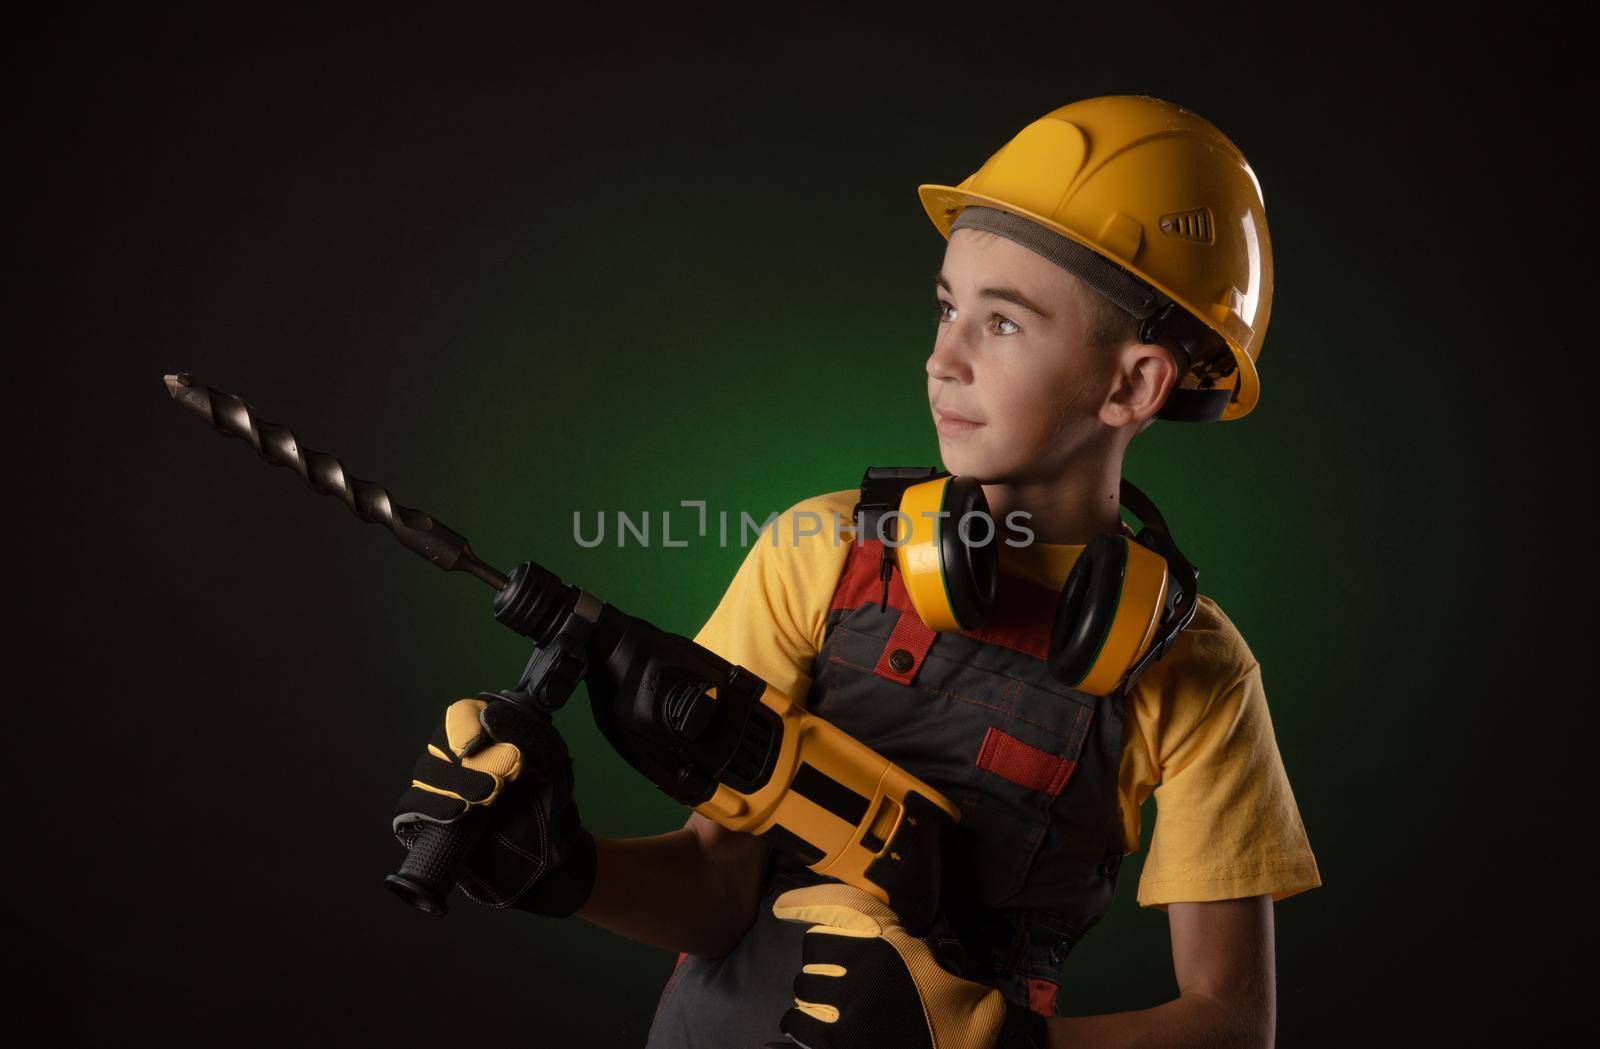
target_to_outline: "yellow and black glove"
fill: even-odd
[[[487,693],[454,702],[414,769],[412,784],[399,799],[392,827],[397,838],[409,848],[424,822],[453,823],[466,818],[487,818],[489,822],[457,885],[473,901],[496,908],[511,907],[553,917],[568,916],[586,901],[594,883],[595,857],[593,838],[582,826],[572,794],[573,776],[570,753],[548,714],[502,693]]]
[[[811,924],[804,938],[802,969],[794,980],[795,1004],[780,1020],[780,1030],[806,1049],[1041,1049],[1047,1045],[1043,1018],[1005,1001],[997,990],[957,977],[939,966],[927,944],[907,933],[891,908],[863,892],[841,884],[830,883],[788,891],[774,900],[773,913],[783,920]]]

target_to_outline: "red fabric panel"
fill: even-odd
[[[1060,592],[1002,572],[999,577],[995,610],[989,621],[975,631],[962,631],[966,636],[1044,659],[1048,657],[1050,636]],[[864,542],[853,542],[829,609],[852,609],[880,600],[882,589],[878,574],[883,543],[871,538]],[[891,574],[888,607],[915,613],[898,569]]]
[[[915,677],[937,633],[925,625],[913,610],[902,610],[889,639],[882,651],[874,669],[878,675],[901,684],[909,684]],[[890,664],[891,655],[900,650],[905,650],[912,658],[912,663],[903,671],[896,671]]]
[[[963,633],[975,639],[1025,653],[1042,660],[1048,658],[1056,608],[1060,599],[1060,592],[1002,572],[998,582],[995,610],[988,621],[976,630]]]
[[[1046,792],[1052,796],[1060,795],[1075,769],[1075,763],[1028,744],[994,727],[990,727],[985,736],[976,761],[977,766],[1027,789]]]
[[[1055,1004],[1058,988],[1058,984],[1046,980],[1029,978],[1027,982],[1029,994],[1029,1006],[1031,1011],[1046,1017],[1052,1017],[1056,1015]]]
[[[881,594],[881,585],[878,574],[883,544],[875,539],[864,543],[852,542],[845,566],[835,591],[830,609],[854,609],[864,604],[877,602]],[[898,571],[892,574],[889,596],[890,607],[908,609],[911,605]]]

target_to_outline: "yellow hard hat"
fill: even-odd
[[[973,204],[1017,215],[1075,241],[1151,286],[1217,335],[1232,354],[1219,354],[1220,368],[1207,372],[1203,365],[1183,382],[1230,393],[1218,417],[1225,420],[1248,415],[1260,397],[1256,363],[1270,314],[1273,288],[1271,247],[1259,182],[1239,149],[1209,122],[1176,104],[1147,96],[1124,95],[1093,98],[1060,107],[1027,126],[957,187],[925,183],[917,188],[925,210],[946,239],[959,212]]]

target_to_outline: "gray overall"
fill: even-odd
[[[1072,691],[1052,678],[1045,663],[1058,591],[1002,574],[994,613],[978,631],[936,634],[924,626],[912,608],[898,571],[891,579],[888,610],[880,611],[880,542],[870,540],[853,544],[831,604],[823,645],[815,660],[807,707],[928,782],[959,806],[963,819],[946,835],[942,900],[946,919],[959,938],[962,976],[997,988],[1011,1001],[1050,1017],[1066,954],[1109,909],[1124,846],[1115,796],[1125,716],[1122,695],[1100,698]],[[682,957],[663,991],[647,1044],[650,1049],[756,1049],[779,1037],[778,1020],[791,1005],[805,927],[773,918],[771,901],[783,891],[822,880],[785,854],[773,851],[755,922],[729,954],[717,959]]]

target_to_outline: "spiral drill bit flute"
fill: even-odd
[[[170,395],[225,435],[244,439],[269,463],[291,469],[316,492],[337,497],[360,520],[384,526],[400,543],[446,571],[464,571],[494,588],[494,618],[536,644],[513,694],[545,713],[561,708],[581,680],[586,684],[596,725],[619,755],[667,795],[732,830],[767,835],[774,846],[795,852],[813,869],[869,892],[894,907],[910,930],[930,926],[938,904],[938,841],[942,828],[960,815],[938,792],[744,669],[689,640],[619,611],[529,560],[506,575],[478,558],[461,535],[424,512],[396,504],[382,486],[350,475],[332,455],[302,447],[291,430],[260,418],[240,397],[199,385],[186,372],[163,376]],[[489,814],[479,811],[447,824],[429,824],[417,835],[400,870],[385,880],[392,891],[427,913],[442,914],[464,863],[485,830]]]
[[[401,544],[446,571],[465,571],[500,591],[507,586],[507,577],[475,556],[464,537],[423,512],[394,503],[384,487],[348,474],[340,461],[331,455],[303,447],[289,429],[258,417],[250,406],[237,396],[195,384],[189,373],[166,374],[163,381],[172,398],[210,423],[220,433],[247,441],[267,462],[293,470],[313,491],[338,498],[359,520],[385,526]]]

